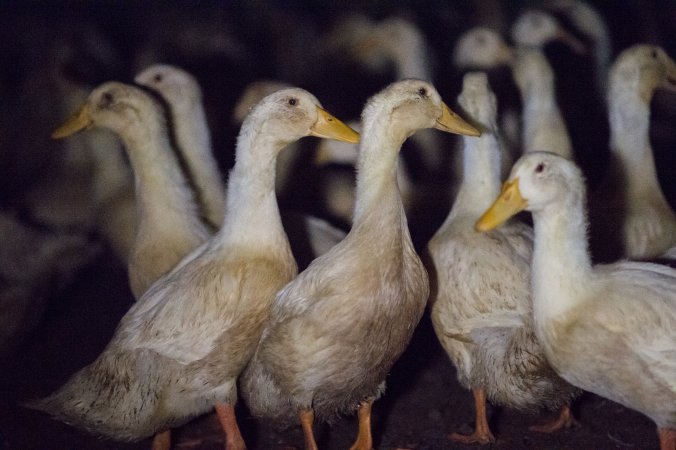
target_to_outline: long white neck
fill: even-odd
[[[391,124],[388,117],[381,114],[377,114],[363,125],[362,140],[360,147],[358,160],[355,208],[353,222],[353,230],[361,229],[361,225],[374,220],[392,224],[396,219],[401,219],[405,225],[406,220],[397,183],[396,169],[398,152],[406,137]],[[388,231],[385,226],[382,232]]]
[[[610,39],[610,33],[607,25],[602,15],[587,4],[580,1],[575,1],[571,7],[568,14],[573,23],[586,35],[592,40],[594,47],[594,54],[593,52],[598,89],[602,90],[606,83],[608,71],[610,64],[612,46]]]
[[[289,243],[282,225],[275,192],[275,173],[276,157],[279,150],[287,144],[267,134],[242,131],[238,139],[236,154],[236,162],[230,173],[226,198],[226,218],[218,235],[219,240],[228,245],[241,245],[250,248],[261,248],[282,246],[288,250]],[[243,128],[248,126],[245,121]]]
[[[206,216],[210,223],[218,227],[222,224],[224,216],[225,196],[225,185],[223,181],[213,154],[210,135],[204,110],[200,101],[187,103],[176,110],[175,118],[176,140],[185,157],[186,162],[191,173],[197,194]]]
[[[545,327],[547,322],[563,315],[585,299],[574,294],[589,285],[592,266],[587,242],[587,221],[584,203],[584,192],[575,191],[569,194],[563,203],[553,203],[543,210],[533,214],[535,232],[534,251],[532,265],[532,283],[534,306],[535,327]]]
[[[522,136],[524,153],[546,150],[560,155],[568,159],[572,159],[572,146],[567,128],[555,97],[555,86],[551,69],[543,71],[548,73],[533,73],[534,68],[523,70],[531,72],[526,76],[526,80],[518,84],[523,104],[523,127]],[[514,70],[518,70],[518,65],[524,63],[523,59],[517,57]],[[543,55],[542,64],[548,64]],[[525,63],[529,64],[526,59]]]
[[[649,140],[650,106],[640,96],[635,88],[628,87],[624,89],[619,86],[611,88],[609,98],[609,117],[611,136],[610,148],[618,165],[617,169],[623,185],[630,195],[643,193],[648,190],[661,192],[658,182],[651,145]]]
[[[198,210],[193,194],[186,182],[178,160],[169,140],[166,125],[163,118],[149,116],[143,131],[127,129],[120,134],[127,150],[134,173],[138,225],[137,234],[144,230],[169,225],[176,228],[192,230],[203,227],[199,219]]]
[[[463,216],[473,219],[480,217],[483,212],[488,209],[500,192],[501,152],[498,140],[494,132],[486,131],[479,137],[464,137],[463,160],[463,180],[452,209],[447,220]]]

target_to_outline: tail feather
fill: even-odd
[[[165,419],[157,415],[160,404],[157,387],[161,386],[160,371],[146,370],[141,377],[135,375],[130,359],[118,355],[113,362],[103,355],[98,360],[78,372],[60,389],[46,398],[27,401],[22,403],[23,407],[42,411],[65,423],[87,430],[93,434],[124,441],[136,441],[152,435],[165,426]]]
[[[279,424],[285,425],[295,423],[296,415],[295,417],[296,410],[286,398],[281,391],[272,377],[263,364],[254,356],[240,378],[240,388],[241,394],[251,413],[255,416],[268,418],[273,420]]]
[[[543,407],[552,410],[556,410],[579,395],[581,391],[561,379],[549,365],[539,344],[532,331],[521,328],[496,328],[472,334],[481,355],[477,358],[482,362],[476,370],[482,370],[484,381],[489,399],[493,402],[524,410],[531,410]]]

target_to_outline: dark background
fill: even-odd
[[[231,166],[238,127],[231,122],[232,108],[247,83],[264,78],[282,80],[312,91],[329,111],[343,119],[357,118],[366,99],[394,79],[393,69],[371,72],[343,55],[322,53],[322,39],[345,14],[363,13],[375,20],[400,15],[419,25],[429,45],[435,84],[448,104],[454,106],[463,75],[452,66],[450,56],[457,36],[476,24],[492,24],[506,33],[514,18],[524,9],[540,2],[513,1],[264,1],[245,2],[73,1],[50,2],[0,1],[0,210],[15,211],[36,228],[52,226],[37,222],[26,209],[25,195],[59,166],[58,144],[49,140],[49,133],[66,118],[53,87],[51,67],[67,78],[92,87],[111,79],[129,82],[144,64],[163,62],[178,65],[197,76],[202,88],[216,156],[224,175]],[[149,441],[129,445],[100,439],[16,406],[17,401],[47,394],[62,384],[69,375],[93,360],[106,344],[116,325],[133,301],[123,265],[102,242],[103,247],[96,258],[63,288],[51,290],[41,322],[0,365],[0,449],[116,449],[149,448]],[[374,406],[374,430],[377,448],[449,449],[466,447],[446,440],[445,436],[454,430],[468,431],[474,414],[470,393],[458,387],[452,366],[439,347],[426,316],[404,358],[393,368],[386,396]],[[582,427],[549,436],[528,432],[528,425],[543,421],[553,413],[524,413],[493,407],[491,419],[500,449],[658,448],[654,424],[639,414],[589,394],[575,408]],[[576,156],[593,187],[603,176],[607,163],[608,126],[599,110],[589,55],[576,55],[558,43],[544,48],[557,74],[557,94],[572,136]],[[672,57],[676,55],[676,1],[597,1],[591,3],[605,16],[612,36],[613,56],[636,42],[660,44]],[[675,205],[676,134],[673,124],[676,114],[675,94],[657,93],[653,101],[651,137],[659,177],[668,200]],[[283,208],[307,211],[329,219],[316,190],[323,173],[309,165],[309,157],[300,159],[297,178],[279,200]],[[298,429],[281,431],[250,417],[242,407],[239,420],[250,449],[302,447],[302,437]],[[408,219],[416,245],[421,250],[448,212],[450,199],[435,195]],[[223,438],[211,414],[176,431],[176,448],[221,448]],[[357,430],[354,418],[347,418],[331,428],[318,426],[321,449],[347,448]],[[425,172],[415,156],[407,155],[414,180],[431,180],[439,193],[449,185],[451,171],[444,167],[436,173]],[[499,101],[519,101],[505,71],[494,70],[490,77]],[[308,138],[302,145],[310,150],[317,142]],[[444,137],[451,151],[455,137]]]

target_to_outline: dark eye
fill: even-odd
[[[658,57],[658,53],[656,49],[653,49],[651,53],[652,58],[656,58]]]
[[[422,87],[418,90],[419,95],[424,97],[427,96],[427,92],[426,88]]]
[[[154,80],[157,82],[161,82],[163,78],[161,74],[157,74],[154,76]]]
[[[291,98],[288,100],[288,104],[292,106],[298,105],[296,104],[298,103],[297,99],[293,98]]]
[[[114,98],[113,94],[109,92],[104,92],[106,93],[103,93],[99,102],[99,107],[104,108],[108,107],[113,103],[114,99]]]
[[[544,163],[540,163],[536,166],[535,171],[537,173],[542,173],[545,167],[545,165]]]

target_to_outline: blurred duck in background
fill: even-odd
[[[648,259],[658,257],[676,244],[676,215],[667,201],[658,181],[652,147],[650,141],[650,103],[656,89],[676,90],[676,63],[657,45],[637,44],[620,53],[611,67],[609,79],[608,102],[611,137],[610,145],[611,159],[607,175],[599,189],[593,193],[591,200],[592,254],[598,261],[610,261],[625,257],[631,259]]]
[[[171,144],[164,110],[158,102],[138,88],[117,82],[109,82],[95,88],[79,111],[53,133],[54,138],[61,139],[93,126],[104,127],[116,132],[124,144],[132,166],[135,180],[136,214],[137,214],[135,240],[128,261],[128,272],[131,289],[137,300],[159,278],[170,271],[184,256],[207,240],[212,231],[199,219],[199,208],[179,164],[177,153]]]

